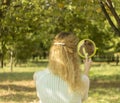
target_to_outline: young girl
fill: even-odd
[[[57,35],[56,36],[51,47],[49,57],[49,63],[48,68],[42,71],[37,71],[39,72],[34,73],[34,78],[36,85],[36,87],[37,95],[40,101],[40,103],[82,103],[88,97],[89,83],[89,79],[88,74],[90,69],[91,63],[91,59],[86,58],[86,59],[84,62],[84,67],[85,65],[84,72],[81,71],[80,66],[79,57],[77,51],[77,45],[79,41],[79,40],[74,34],[66,32],[62,32]]]

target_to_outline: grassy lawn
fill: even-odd
[[[34,84],[33,77],[33,73],[36,71],[44,69],[46,66],[45,62],[41,64],[36,66],[31,66],[15,67],[13,73],[10,72],[9,67],[6,67],[3,69],[0,68],[0,103],[37,103],[38,99],[36,95],[35,85]],[[83,103],[120,103],[120,66],[116,66],[111,64],[109,65],[105,63],[103,64],[98,64],[94,63],[90,72],[91,85],[90,87],[89,96],[88,100]]]
[[[84,103],[120,103],[120,66],[116,66],[112,65],[102,64],[103,65],[93,66],[90,73],[91,85],[89,93],[89,97],[87,101]]]

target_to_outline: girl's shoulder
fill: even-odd
[[[48,69],[43,69],[45,70],[36,71],[33,75],[33,79],[36,80],[37,78],[41,78],[42,77],[46,74],[49,73]]]
[[[82,74],[81,78],[83,79],[81,80],[88,81],[89,81],[89,77],[87,76],[88,75]]]
[[[82,74],[81,78],[83,82],[86,86],[89,86],[90,82],[90,80],[88,76],[84,74]]]

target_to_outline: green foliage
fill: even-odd
[[[111,43],[115,37],[114,38],[114,34],[106,20],[103,14],[97,1],[93,0],[79,0],[81,1],[73,0],[41,0],[11,0],[10,5],[6,4],[2,4],[2,2],[0,2],[0,26],[1,24],[0,31],[0,44],[1,52],[5,55],[7,59],[9,55],[9,50],[12,50],[14,53],[15,59],[19,61],[25,61],[35,55],[42,57],[44,54],[48,54],[49,49],[54,36],[59,32],[62,31],[71,31],[73,32],[81,39],[89,38],[93,40],[96,44],[98,48],[98,52],[101,53],[105,52],[109,49],[114,48],[113,51],[117,47],[118,47],[116,42],[116,46],[112,45]],[[117,1],[114,1],[116,7],[119,7],[119,0],[115,0]],[[118,8],[115,9],[119,12],[120,12]],[[3,43],[4,45],[1,44]]]

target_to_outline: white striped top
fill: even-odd
[[[80,96],[82,95],[76,93],[72,93],[68,91],[68,87],[67,83],[58,76],[57,76],[53,74],[47,69],[46,70],[40,71],[34,73],[34,78],[36,86],[37,95],[40,101],[39,103],[82,103],[82,100],[84,100],[88,97],[89,83],[89,78],[85,75],[82,76],[82,80],[84,81],[86,85],[84,89],[84,96]]]

